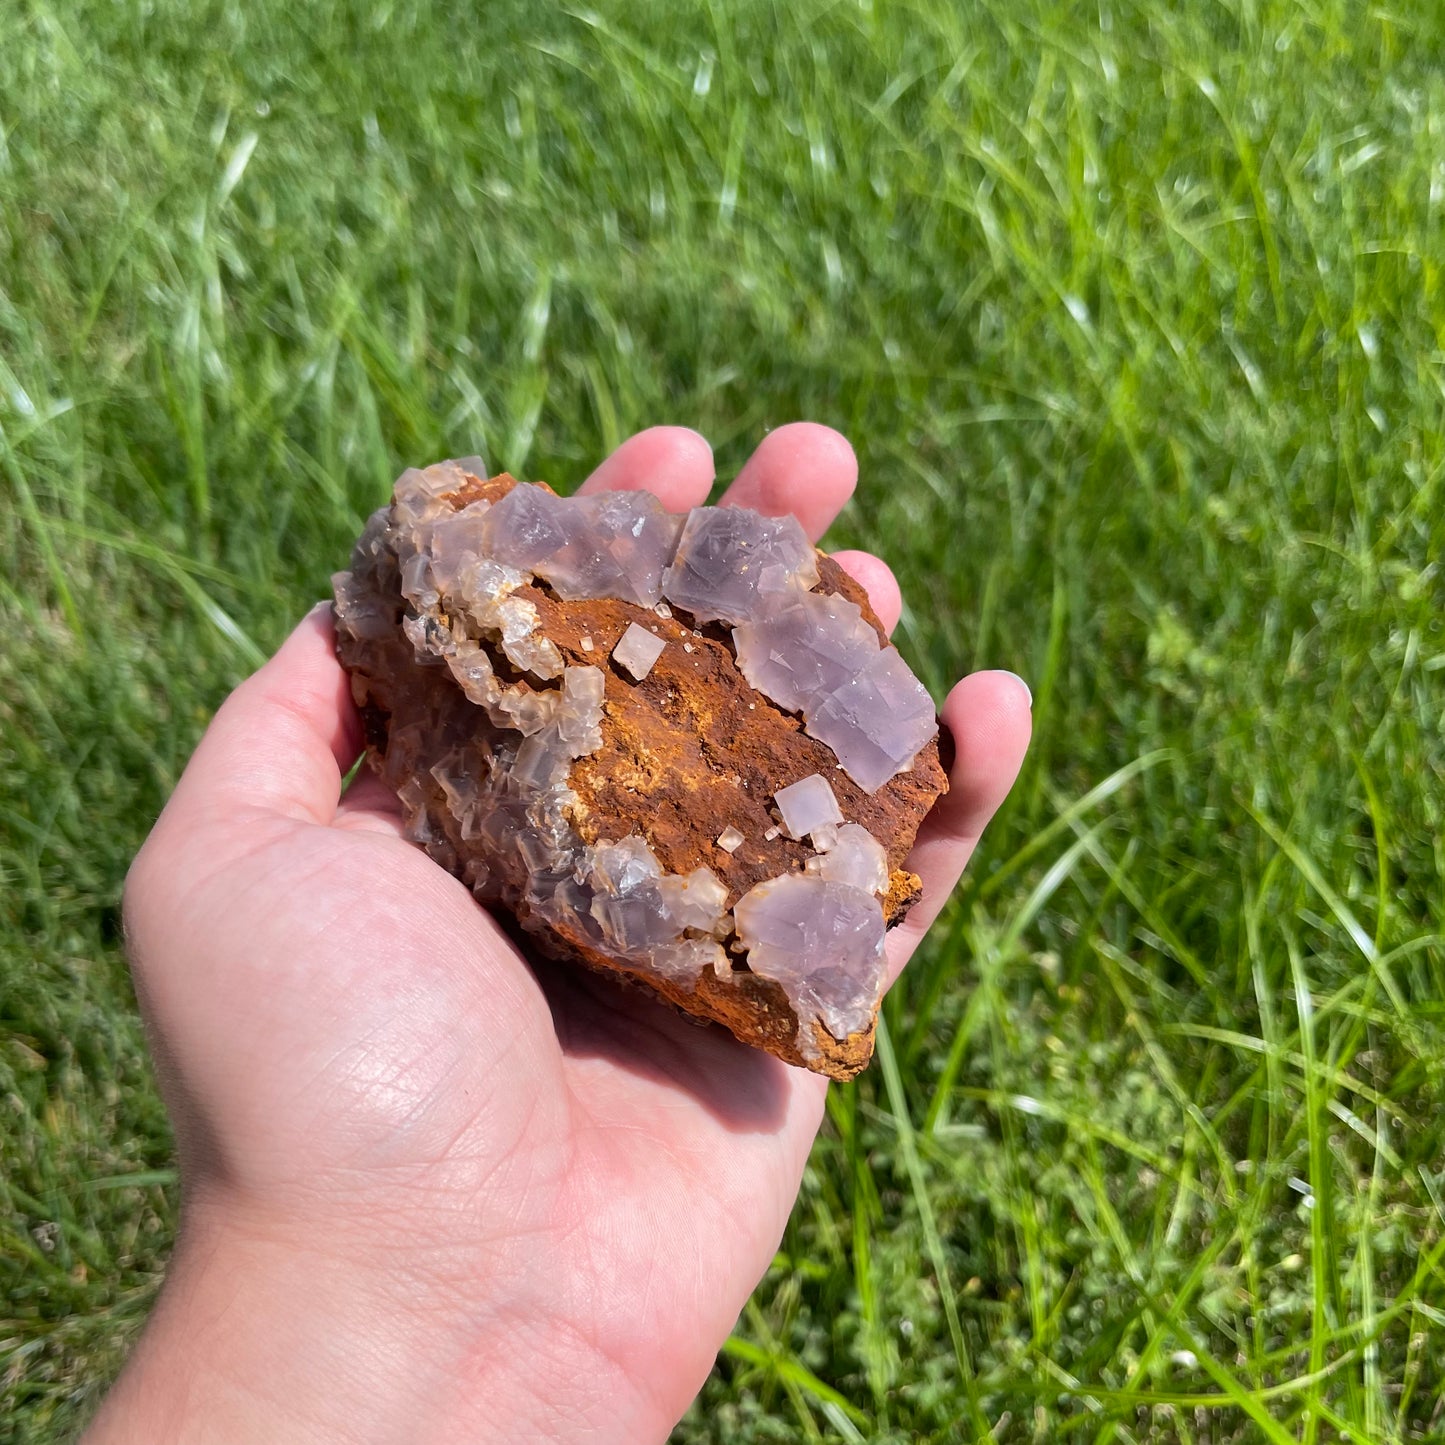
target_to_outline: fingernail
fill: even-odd
[[[1031,690],[1028,685],[1020,675],[1008,670],[1000,670],[1006,675],[1014,679],[1023,690],[1027,698],[1030,709],[1032,708],[1033,696]]]

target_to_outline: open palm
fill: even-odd
[[[354,1303],[366,1350],[398,1352],[424,1340],[427,1366],[400,1411],[407,1438],[661,1440],[685,1409],[778,1244],[821,1114],[826,1084],[608,980],[527,956],[456,880],[402,839],[395,801],[368,775],[343,794],[342,777],[360,750],[359,727],[321,608],[222,707],[131,873],[126,910],[137,984],[178,1135],[188,1223],[219,1252],[239,1236],[256,1271],[287,1257],[299,1289]],[[1010,674],[979,673],[957,684],[942,713],[954,745],[950,793],[926,823],[910,865],[924,878],[924,900],[890,939],[890,963],[900,969],[957,879],[982,828],[1011,785],[1029,738],[1028,694]],[[829,430],[800,423],[769,434],[724,500],[797,516],[816,539],[848,498],[857,474],[850,447]],[[600,467],[586,487],[648,487],[675,511],[701,503],[713,483],[712,454],[696,433],[660,427],[632,438]],[[838,554],[888,627],[898,620],[899,594],[885,565],[865,553]]]

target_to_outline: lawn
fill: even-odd
[[[768,425],[807,415],[849,433],[863,474],[833,545],[873,545],[896,564],[908,603],[898,643],[937,695],[961,669],[1003,665],[1033,684],[1037,739],[1025,772],[928,947],[890,998],[876,1064],[832,1103],[783,1247],[675,1442],[782,1441],[1415,1441],[1445,1436],[1445,435],[1445,11],[1431,2],[915,0],[465,6],[440,0],[7,0],[0,8],[0,1437],[7,1445],[68,1439],[124,1356],[162,1275],[176,1216],[171,1153],[119,947],[118,894],[126,866],[213,708],[316,596],[402,465],[462,453],[568,488],[630,430],[660,420],[702,428],[728,476]]]

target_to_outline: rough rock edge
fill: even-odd
[[[688,689],[687,669],[705,676],[691,694],[707,697],[706,674],[725,671],[737,677],[728,628],[714,624],[689,629],[683,621],[615,598],[564,604],[540,580],[519,591],[537,606],[540,630],[556,643],[568,665],[600,665],[606,678],[607,741],[602,750],[574,762],[568,784],[578,796],[571,823],[587,843],[636,832],[646,837],[666,871],[686,874],[700,862],[712,867],[729,889],[728,908],[755,883],[799,868],[813,850],[780,834],[770,841],[762,835],[774,823],[770,794],[748,785],[765,777],[774,747],[755,759],[747,784],[715,766],[714,773],[732,785],[723,807],[699,799],[696,788],[628,789],[618,759],[625,757],[651,775],[655,768],[646,719],[665,719]],[[842,1081],[864,1070],[872,1054],[877,1014],[866,1029],[836,1040],[816,1018],[812,1024],[816,1057],[806,1057],[797,1045],[798,1020],[781,984],[747,970],[740,952],[731,977],[723,981],[705,969],[694,988],[634,971],[596,949],[588,940],[529,916],[525,906],[512,910],[538,951],[642,987],[702,1023],[719,1022],[742,1041],[792,1063]],[[717,752],[724,761],[748,757],[748,743],[793,734],[788,746],[800,759],[798,777],[815,770],[828,777],[846,816],[868,828],[886,849],[891,872],[882,912],[891,930],[922,896],[922,880],[902,866],[925,814],[949,786],[932,739],[910,767],[870,796],[851,781],[826,745],[804,734],[801,721],[743,685],[746,700],[727,721],[729,744]],[[673,643],[642,683],[622,678],[610,660],[611,648],[631,621],[644,626]],[[888,637],[861,587],[837,563],[819,551],[820,591],[839,594],[856,604],[885,645]],[[370,764],[380,773],[386,746],[389,716],[354,684],[361,701]],[[518,483],[506,473],[487,479],[474,476],[444,499],[458,509],[476,500],[496,501]],[[697,842],[746,821],[748,842],[732,856]],[[684,742],[696,737],[703,752],[706,738],[672,720],[664,735]],[[581,648],[582,637],[591,636],[591,650]],[[738,695],[736,684],[716,691]],[[577,615],[585,608],[587,633]],[[670,816],[675,826],[658,828]]]

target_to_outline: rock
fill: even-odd
[[[647,493],[565,499],[505,476],[485,480],[463,463],[444,463],[399,478],[392,505],[369,520],[348,571],[335,577],[338,646],[366,727],[371,762],[401,798],[410,836],[489,904],[513,914],[543,952],[622,976],[792,1062],[844,1079],[867,1064],[883,982],[883,930],[906,914],[921,886],[902,866],[920,822],[945,786],[928,698],[886,639],[859,586],[807,542],[796,522],[723,507],[670,518]],[[756,686],[739,670],[745,651]]]

